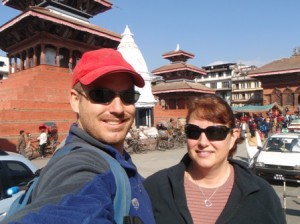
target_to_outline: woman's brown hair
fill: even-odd
[[[186,118],[187,124],[192,116],[200,120],[207,120],[216,123],[223,124],[231,128],[235,128],[235,117],[231,108],[225,100],[218,96],[214,94],[204,94],[197,97],[193,97],[190,101],[188,107],[188,113]],[[238,138],[233,146],[230,150],[228,157],[231,158],[237,150],[237,144],[242,143],[242,139]]]

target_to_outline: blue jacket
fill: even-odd
[[[50,160],[42,172],[37,186],[33,193],[32,202],[19,212],[6,223],[51,224],[68,223],[83,223],[87,224],[98,223],[113,223],[114,212],[113,209],[113,201],[116,189],[114,176],[107,162],[95,152],[85,150],[80,148],[73,151],[56,159]],[[142,185],[143,179],[137,171],[136,167],[133,163],[129,154],[124,151],[124,157],[120,155],[118,151],[111,146],[103,144],[92,137],[74,124],[70,129],[69,134],[66,140],[66,144],[73,142],[85,142],[107,152],[117,160],[125,170],[128,176],[131,186],[131,192],[132,198],[129,216],[137,216],[145,223],[155,223],[152,211],[151,203],[147,193]]]

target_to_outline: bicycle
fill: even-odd
[[[140,153],[145,150],[141,149],[143,148],[143,146],[139,141],[138,139],[125,139],[125,143],[124,148],[128,153]]]
[[[33,141],[29,140],[25,149],[26,156],[29,160],[33,160],[31,159],[38,157],[40,155],[40,152],[39,144],[36,145],[32,143],[37,142],[39,141]],[[34,155],[37,153],[39,154],[38,156],[36,156]]]
[[[182,129],[174,129],[173,135],[175,146],[175,148],[182,147],[186,142],[186,138],[185,134],[180,130]]]
[[[174,141],[173,135],[169,134],[168,130],[158,130],[157,148],[157,149],[157,150],[161,151],[165,151],[167,149],[171,149],[175,146]]]
[[[61,142],[59,142],[55,140],[50,140],[50,142],[48,142],[46,147],[45,150],[45,154],[53,154],[56,150],[60,143]]]
[[[142,141],[139,136],[139,131],[137,130],[130,129],[128,135],[125,139],[124,149],[129,153],[133,153],[131,152],[138,153],[144,153],[145,151],[144,147],[144,143]]]
[[[29,140],[25,149],[26,157],[30,160],[31,160],[37,157],[41,156],[40,144],[39,146],[38,141],[33,141]],[[55,141],[50,141],[47,145],[45,149],[45,155],[48,154],[53,154],[57,148],[60,143],[61,142]],[[38,144],[33,144],[33,143],[37,143]]]

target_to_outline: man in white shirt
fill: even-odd
[[[41,133],[37,139],[39,141],[39,145],[40,149],[41,158],[44,158],[45,156],[45,149],[47,145],[47,133],[46,129],[47,130],[46,126],[42,125],[40,127],[39,125],[39,130]]]

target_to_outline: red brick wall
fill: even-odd
[[[56,123],[58,127],[59,140],[62,140],[66,136],[71,123],[75,121],[76,118],[69,104],[69,93],[71,82],[71,76],[69,73],[68,69],[46,65],[42,65],[25,70],[9,75],[9,78],[5,80],[1,80],[0,91],[0,145],[0,150],[15,151],[18,136],[21,129],[31,133],[33,138],[36,138],[39,134],[38,128],[39,124],[48,121],[52,121]]]
[[[159,105],[155,105],[154,110],[154,125],[155,125],[160,121],[167,121],[171,118],[175,119],[176,120],[179,118],[186,118],[187,113],[187,109],[171,109],[165,110]]]

